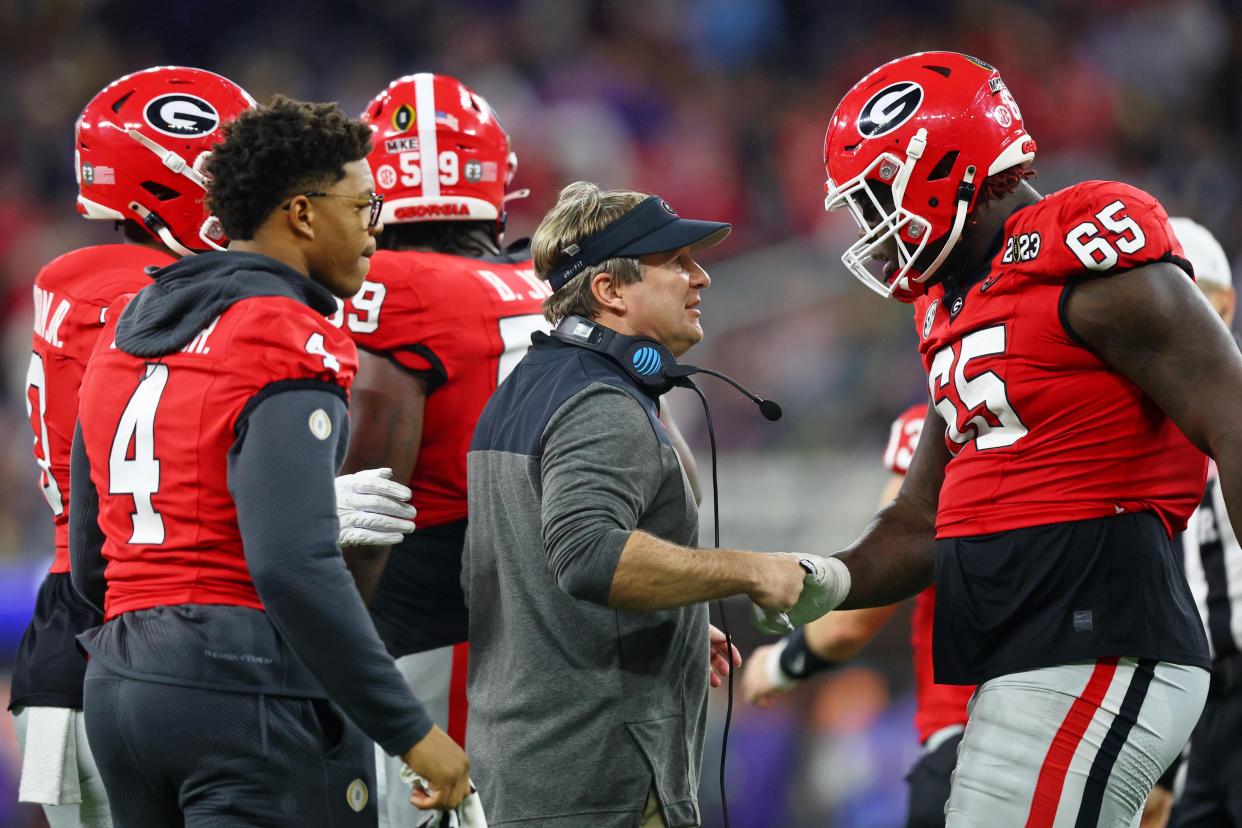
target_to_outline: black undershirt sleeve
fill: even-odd
[[[228,482],[236,507],[248,567],[257,591],[274,626],[336,704],[367,735],[391,755],[401,755],[422,739],[433,726],[428,714],[413,695],[381,643],[337,546],[339,526],[336,514],[334,481],[339,445],[346,438],[347,409],[340,396],[329,391],[300,387],[269,395],[248,411],[228,458]]]
[[[98,525],[99,504],[98,493],[91,479],[89,463],[79,424],[75,429],[71,450],[69,522],[69,548],[72,585],[82,598],[99,611],[103,611],[106,586],[104,573],[106,562],[102,554],[104,536]]]

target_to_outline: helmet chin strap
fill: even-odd
[[[972,165],[967,167],[965,174],[958,189],[956,210],[953,224],[950,230],[945,243],[935,260],[915,279],[911,280],[908,276],[894,282],[890,294],[899,288],[910,290],[909,282],[922,283],[931,277],[945,261],[958,242],[964,227],[970,204],[973,199],[975,191],[974,179],[977,169]]]
[[[179,256],[183,257],[195,255],[195,251],[185,247],[173,236],[165,224],[158,216],[136,202],[131,202],[129,207],[142,218],[144,226],[158,237],[163,244]]]
[[[160,158],[163,164],[176,174],[184,175],[205,191],[208,183],[207,178],[178,154],[161,146],[137,130],[132,128],[127,130],[127,135]]]

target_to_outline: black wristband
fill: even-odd
[[[799,628],[785,637],[786,644],[780,655],[779,663],[782,673],[792,679],[801,680],[836,667],[838,663],[821,658],[810,650],[806,642],[805,628]]]

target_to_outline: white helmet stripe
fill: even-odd
[[[438,162],[439,152],[436,137],[436,129],[433,75],[429,73],[414,74],[417,129],[419,140],[422,193],[424,197],[440,197],[440,188]]]

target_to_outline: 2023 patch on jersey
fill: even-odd
[[[426,382],[427,393],[417,471],[409,482],[420,526],[438,526],[466,518],[466,456],[476,423],[489,397],[529,349],[531,332],[548,329],[541,312],[542,301],[552,293],[548,285],[536,277],[530,261],[515,263],[417,251],[380,251],[371,259],[371,270],[362,289],[332,321],[342,325],[360,348],[383,355]]]
[[[62,255],[45,266],[36,277],[34,288],[34,324],[31,359],[27,374],[25,396],[33,434],[33,453],[40,470],[39,484],[52,511],[55,527],[55,555],[50,573],[69,572],[68,541],[69,480],[71,444],[77,418],[79,389],[89,356],[104,326],[103,312],[123,296],[139,290],[152,282],[144,270],[149,267],[162,267],[176,260],[168,252],[138,245],[113,244],[88,247]]]
[[[306,305],[285,297],[259,296],[234,303],[178,352],[146,360],[115,348],[115,330],[125,304],[113,306],[83,380],[80,402],[82,434],[99,498],[99,524],[106,536],[103,553],[108,562],[105,618],[164,604],[228,604],[262,609],[244,558],[236,511],[228,485],[226,460],[245,409],[285,383],[313,383],[347,392],[357,367],[356,350],[347,336]],[[308,423],[313,432],[325,427],[324,421]]]
[[[1061,308],[1070,288],[1081,279],[1117,274],[1159,261],[1186,265],[1163,208],[1153,197],[1124,183],[1095,181],[1068,187],[1014,213],[1005,224],[1003,248],[994,257],[988,277],[955,296],[938,284],[915,303],[915,321],[933,404],[948,426],[945,436],[951,455],[941,493],[936,529],[938,538],[974,536],[1026,527],[1144,511],[1154,512],[1169,533],[1180,531],[1202,495],[1207,461],[1139,388],[1106,365],[1065,324]]]

